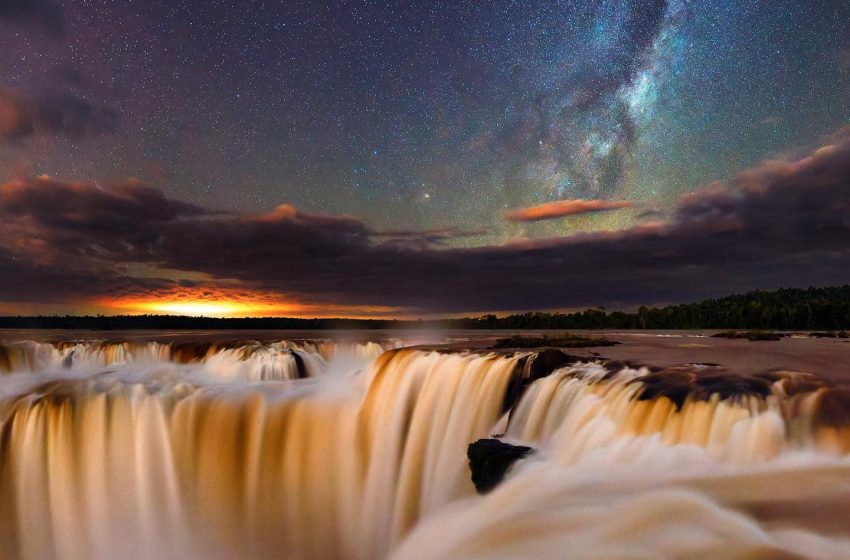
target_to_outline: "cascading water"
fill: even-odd
[[[512,414],[505,439],[537,448],[534,454],[514,465],[503,483],[487,496],[454,504],[418,527],[396,553],[394,559],[628,558],[850,558],[850,460],[850,392],[830,388],[813,376],[785,371],[753,377],[718,375],[697,366],[658,373],[626,368],[613,374],[598,364],[579,364],[559,370],[532,384]]]
[[[463,452],[469,441],[485,436],[501,415],[505,391],[519,359],[396,349],[382,354],[370,369],[359,375],[325,375],[292,381],[256,382],[208,369],[209,361],[182,365],[169,361],[128,361],[113,370],[86,375],[15,373],[6,376],[20,387],[16,394],[6,394],[0,406],[0,481],[2,492],[0,526],[4,558],[270,558],[382,558],[422,516],[453,499],[473,493]]]
[[[307,559],[581,557],[775,557],[780,554],[842,558],[850,531],[835,517],[850,514],[850,397],[811,376],[789,372],[737,377],[696,365],[660,372],[594,363],[578,363],[555,369],[566,357],[530,353],[500,354],[385,348],[389,346],[280,341],[219,344],[131,343],[19,344],[3,346],[0,362],[0,460],[0,559],[300,558]],[[535,451],[512,466],[503,482],[486,496],[475,495],[465,452],[469,443],[504,431],[504,440],[531,446]]]
[[[31,341],[23,341],[0,345],[0,373],[29,371],[34,372],[62,369],[88,368],[138,362],[200,363],[212,373],[225,377],[235,377],[256,381],[294,379],[319,375],[329,370],[329,362],[334,361],[338,365],[354,369],[364,366],[378,357],[385,350],[399,345],[400,341],[354,343],[322,341],[282,341],[261,343],[255,341],[223,343],[188,341],[184,342],[86,341],[53,344]]]

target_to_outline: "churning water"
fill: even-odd
[[[400,340],[360,342],[293,341],[222,343],[131,342],[8,343],[0,347],[0,559],[295,558],[299,559],[592,558],[850,558],[850,396],[812,376],[788,371],[737,377],[694,365],[657,372],[598,362],[574,362],[545,370],[535,352],[489,353],[403,348]],[[495,433],[507,442],[531,446],[535,451],[513,465],[500,485],[482,497],[475,493],[466,456],[468,444]]]

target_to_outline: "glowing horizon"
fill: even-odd
[[[94,306],[118,314],[136,315],[153,314],[221,318],[260,318],[267,317],[368,319],[396,317],[401,308],[384,306],[350,306],[299,302],[274,293],[247,292],[243,290],[206,288],[184,288],[156,293],[142,294],[113,299],[101,299],[93,302]]]
[[[150,302],[137,302],[130,304],[121,304],[120,307],[126,307],[129,311],[152,312],[174,315],[217,317],[225,317],[237,315],[245,315],[257,313],[278,313],[282,309],[273,305],[227,301],[154,301]]]
[[[158,314],[215,317],[266,316],[280,316],[284,314],[299,314],[305,310],[305,306],[295,302],[283,300],[271,294],[254,293],[238,290],[203,287],[205,288],[184,288],[112,299],[98,300],[97,304],[112,310],[119,310],[128,314]]]

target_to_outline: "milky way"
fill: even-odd
[[[446,3],[140,2],[69,2],[0,0],[0,88],[37,108],[34,120],[8,132],[0,150],[0,176],[48,174],[63,179],[91,182],[135,176],[180,199],[238,211],[264,211],[286,202],[310,212],[351,215],[380,228],[453,226],[486,231],[485,236],[463,238],[462,244],[478,244],[518,236],[562,234],[585,228],[631,226],[644,210],[666,210],[677,196],[715,179],[725,178],[767,156],[813,142],[846,122],[850,114],[850,5],[841,2],[659,1]],[[566,198],[627,199],[642,203],[638,209],[536,224],[510,224],[501,219],[503,210]]]

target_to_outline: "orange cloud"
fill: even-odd
[[[630,208],[635,205],[629,201],[591,200],[562,200],[549,202],[534,206],[514,209],[505,212],[504,216],[508,221],[517,222],[535,221],[553,219],[568,216]]]

